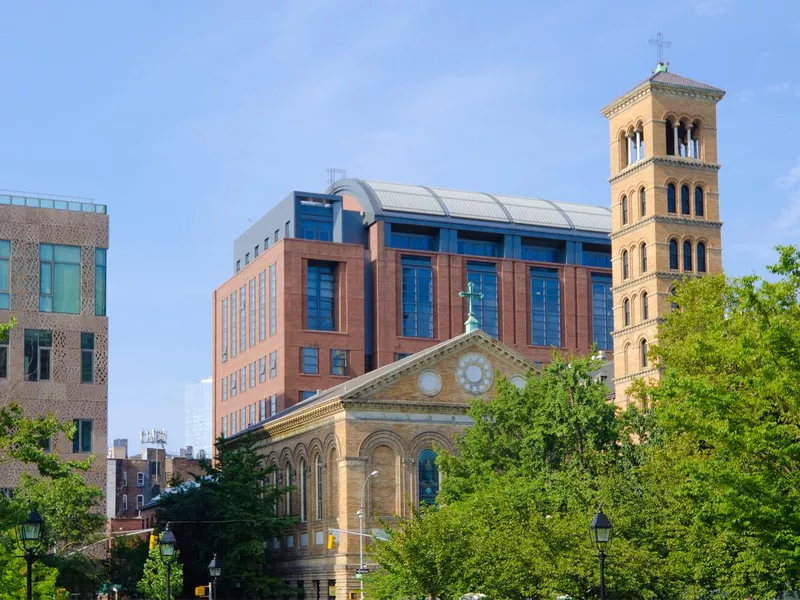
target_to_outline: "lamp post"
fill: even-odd
[[[222,567],[222,561],[220,561],[215,553],[211,561],[208,566],[208,570],[211,581],[210,588],[210,596],[209,600],[212,600],[217,597],[216,590],[216,586],[217,578],[221,575]]]
[[[176,548],[176,539],[170,528],[170,524],[168,523],[165,530],[161,536],[159,543],[159,548],[162,560],[166,567],[166,600],[171,600],[170,587],[171,565],[174,559]]]
[[[358,511],[359,521],[359,547],[360,561],[359,570],[363,570],[365,568],[364,564],[363,549],[363,542],[364,536],[363,532],[364,510],[364,500],[367,484],[370,478],[378,475],[378,470],[372,472],[366,477],[362,488],[360,502],[360,507]],[[360,581],[360,594],[361,600],[363,600],[364,592],[363,574],[358,574],[362,577]]]
[[[18,533],[19,539],[25,552],[25,557],[27,565],[27,600],[32,600],[32,567],[35,557],[34,550],[38,547],[42,529],[43,520],[36,509],[34,509],[27,520],[18,528]]]
[[[605,581],[604,577],[605,555],[605,547],[610,541],[612,526],[610,521],[600,508],[598,512],[594,517],[590,526],[592,541],[598,546],[598,556],[600,564],[600,600],[605,600]]]

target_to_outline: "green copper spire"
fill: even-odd
[[[667,65],[663,62],[659,62],[656,67],[654,71],[654,73],[659,73],[668,71]]]
[[[468,298],[468,317],[465,323],[465,331],[468,333],[480,328],[480,323],[473,313],[473,298],[483,299],[484,295],[482,292],[473,292],[474,284],[471,280],[467,285],[468,292],[460,291],[458,295],[462,298]]]

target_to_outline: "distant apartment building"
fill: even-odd
[[[326,389],[446,340],[463,331],[467,303],[458,295],[471,283],[483,296],[474,303],[482,330],[535,362],[549,362],[553,350],[585,354],[594,343],[602,350],[612,350],[613,310],[611,287],[611,211],[606,207],[357,179],[343,179],[332,184],[325,194],[294,191],[234,241],[233,276],[213,293],[214,434],[234,435]]]
[[[0,322],[6,322],[13,317],[17,322],[9,335],[0,339],[0,404],[18,403],[31,418],[51,412],[61,421],[72,422],[77,429],[71,441],[62,435],[43,441],[44,449],[66,459],[84,459],[91,455],[106,456],[107,436],[108,323],[106,309],[106,280],[109,221],[106,206],[86,200],[0,192]],[[0,489],[13,490],[24,467],[13,462],[0,469]],[[105,490],[106,470],[100,459],[92,464],[86,480]]]
[[[184,443],[189,454],[188,458],[203,458],[212,456],[213,438],[212,405],[213,401],[212,394],[212,379],[210,377],[185,386],[184,407],[185,411],[184,430]]]
[[[189,481],[196,474],[200,474],[201,470],[197,460],[186,456],[169,456],[163,448],[143,448],[138,456],[129,456],[127,450],[127,440],[114,440],[114,445],[110,450],[106,461],[107,477],[106,514],[107,518],[122,520],[139,518],[138,510],[174,483]],[[111,528],[116,531],[116,527]]]

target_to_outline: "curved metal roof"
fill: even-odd
[[[357,198],[363,207],[367,221],[373,221],[379,216],[397,213],[428,215],[444,219],[466,219],[483,221],[506,225],[533,226],[607,233],[611,232],[611,213],[609,208],[603,206],[575,204],[532,198],[492,194],[360,179],[344,179],[335,182],[329,189],[329,193],[351,195]]]

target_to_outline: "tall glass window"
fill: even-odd
[[[262,341],[266,338],[266,271],[261,271],[259,275],[259,340]]]
[[[221,378],[221,397],[223,402],[227,400],[228,398],[228,377],[226,376]]]
[[[698,185],[695,189],[695,216],[704,216],[704,194],[703,189]]]
[[[10,258],[11,242],[7,240],[0,240],[0,309],[9,309],[10,305],[9,283],[10,267]]]
[[[318,348],[302,348],[302,374],[319,374],[319,352]]]
[[[631,314],[630,309],[630,300],[626,298],[623,302],[623,323],[626,327],[630,325],[630,318]]]
[[[668,206],[667,208],[669,213],[677,213],[676,200],[676,188],[674,184],[670,183],[667,187],[667,202]]]
[[[247,387],[246,370],[245,366],[239,370],[239,382],[240,390],[242,393],[246,391]]]
[[[623,279],[626,280],[629,278],[629,256],[628,251],[623,251],[622,256]]]
[[[647,292],[642,292],[642,320],[645,321],[649,319],[649,297]]]
[[[643,242],[640,246],[641,270],[642,274],[647,272],[647,245]]]
[[[531,269],[531,344],[536,345],[557,347],[561,345],[560,297],[560,286],[558,272],[554,270],[538,269]]]
[[[299,490],[300,494],[300,522],[306,522],[308,514],[307,507],[307,485],[308,475],[306,466],[306,462],[304,458],[300,458],[298,473],[300,480]]]
[[[73,439],[73,453],[92,452],[92,421],[83,419],[74,419],[75,433]]]
[[[103,248],[95,248],[95,314],[98,316],[106,316],[106,272],[107,250]]]
[[[646,192],[645,188],[641,188],[639,192],[640,206],[640,217],[646,217]]]
[[[249,346],[254,346],[256,342],[256,279],[252,278],[248,284],[249,302]]]
[[[419,482],[418,499],[420,505],[426,504],[429,505],[435,504],[437,495],[439,490],[439,476],[438,467],[436,463],[436,453],[428,449],[421,452],[418,458],[418,478]]]
[[[247,302],[246,293],[246,287],[244,284],[240,289],[240,304],[239,317],[240,321],[239,326],[239,333],[240,331],[239,340],[240,340],[239,349],[242,354],[246,349],[246,300]]]
[[[227,298],[223,298],[222,301],[222,363],[226,362],[228,359],[228,302]]]
[[[690,193],[688,185],[681,185],[681,213],[685,215],[690,215]]]
[[[676,270],[679,268],[678,255],[678,243],[676,239],[669,239],[669,268]]]
[[[0,332],[0,378],[8,378],[8,348],[9,336],[8,331]]]
[[[94,382],[95,346],[95,337],[94,333],[88,332],[81,332],[81,383],[90,384]]]
[[[315,459],[315,477],[316,491],[315,514],[315,520],[322,520],[323,510],[323,467],[321,458],[318,454]]]
[[[259,383],[262,383],[266,382],[266,356],[262,356],[264,357],[259,358]]]
[[[274,415],[277,414],[277,394],[274,394],[270,396],[270,415]]]
[[[426,257],[403,256],[401,260],[402,270],[402,309],[403,313],[402,332],[404,336],[433,338],[433,281],[431,259]]]
[[[332,242],[333,226],[333,207],[331,203],[315,202],[313,204],[305,203],[300,206],[300,236],[304,239]]]
[[[269,266],[270,296],[270,335],[275,335],[277,328],[277,287],[276,262]]]
[[[692,245],[690,241],[686,240],[683,244],[683,267],[684,271],[690,272],[693,270],[692,249]]]
[[[237,308],[237,291],[232,291],[230,299],[230,308],[231,330],[231,356],[236,358],[238,345],[237,344],[237,316],[236,312]]]
[[[39,309],[43,312],[50,312],[80,314],[81,286],[81,247],[75,246],[40,244],[40,296]]]
[[[288,487],[285,494],[285,513],[287,516],[292,515],[293,508],[292,504],[292,494],[293,476],[291,464],[287,464],[285,467],[285,480],[284,484]]]
[[[490,263],[467,262],[467,279],[474,284],[474,290],[483,293],[483,298],[474,298],[473,303],[474,311],[480,322],[480,328],[493,337],[497,338],[499,330],[498,299],[498,288],[496,266]]]
[[[623,195],[621,204],[622,208],[622,224],[627,226],[629,220],[628,213],[628,199],[626,195]]]
[[[256,387],[256,365],[255,361],[248,365],[248,372],[249,384],[250,388]]]
[[[331,349],[331,375],[344,376],[347,374],[347,349]]]
[[[324,262],[309,262],[307,269],[307,280],[308,284],[307,297],[307,329],[314,330],[333,331],[335,327],[335,278],[336,264]]]
[[[24,332],[24,376],[26,381],[47,381],[51,379],[52,336],[52,332],[47,330],[32,330],[26,329]]]
[[[599,350],[611,350],[613,346],[612,332],[613,328],[613,297],[611,291],[612,280],[610,276],[596,274],[592,274],[591,278],[592,286],[592,317],[593,341]]]
[[[230,377],[230,393],[231,399],[237,395],[237,371],[234,370]]]
[[[270,352],[269,357],[269,362],[270,366],[269,367],[270,371],[269,376],[270,379],[274,379],[277,375],[277,350]]]
[[[699,242],[696,249],[697,255],[697,271],[700,273],[706,272],[706,248],[705,243]]]

